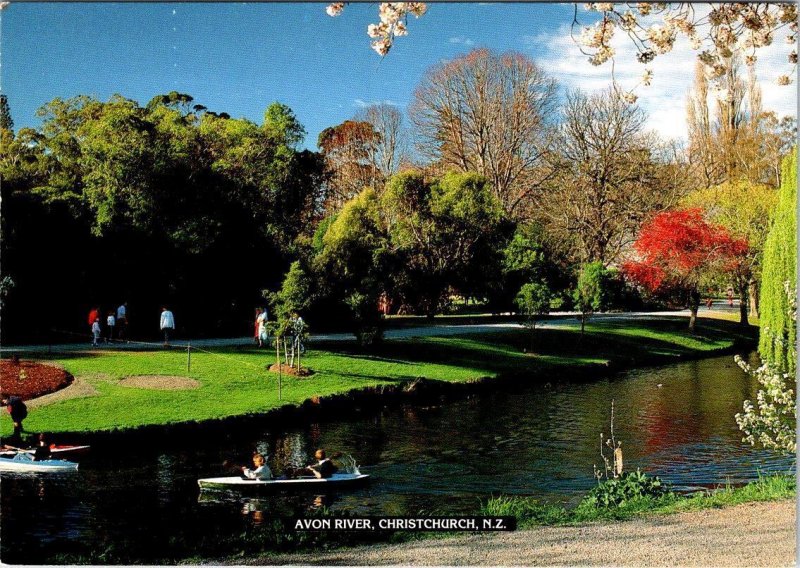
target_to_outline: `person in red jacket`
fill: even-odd
[[[88,317],[87,322],[90,329],[90,334],[94,334],[92,328],[94,323],[100,319],[100,312],[98,306],[94,306],[90,311]]]

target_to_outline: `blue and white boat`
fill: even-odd
[[[78,463],[65,460],[61,460],[55,459],[36,461],[31,453],[20,452],[10,457],[4,456],[0,456],[0,471],[23,472],[52,472],[75,471],[78,469]]]

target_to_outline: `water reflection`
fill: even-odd
[[[399,407],[286,430],[249,428],[177,442],[174,449],[144,445],[121,452],[98,450],[85,457],[77,474],[57,476],[2,476],[0,544],[4,562],[44,561],[64,552],[124,548],[131,557],[144,561],[187,556],[207,542],[218,542],[270,524],[275,518],[311,513],[323,507],[336,511],[389,515],[473,512],[489,495],[510,494],[530,495],[550,502],[573,503],[593,485],[593,464],[599,464],[600,432],[608,435],[610,402],[616,400],[615,436],[623,442],[627,469],[640,468],[661,476],[680,490],[753,480],[761,472],[788,471],[794,462],[744,446],[733,418],[745,398],[754,398],[757,385],[727,357],[645,369],[587,382],[563,382],[554,377],[549,388],[530,386],[420,407]],[[256,495],[198,492],[197,478],[233,474],[224,464],[246,465],[255,451],[266,455],[273,473],[308,464],[316,448],[353,455],[373,481],[369,486],[345,492]]]

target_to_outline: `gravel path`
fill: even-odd
[[[26,401],[26,406],[30,409],[41,407],[68,399],[95,396],[99,394],[96,388],[80,377],[75,377],[72,383],[66,388],[35,398]]]
[[[477,333],[492,333],[524,328],[521,324],[511,322],[505,323],[475,324],[439,324],[435,323],[417,326],[391,329],[385,331],[384,337],[388,339],[399,339],[415,337],[463,335]],[[88,341],[83,343],[69,343],[53,345],[7,345],[0,347],[0,353],[99,352],[107,350],[150,350],[163,348],[161,343],[147,342],[115,342],[110,345],[102,344],[96,348],[89,346]],[[688,317],[688,310],[676,311],[635,312],[600,314],[593,315],[590,321],[629,320],[647,320],[662,317]],[[232,347],[250,346],[254,343],[252,337],[195,339],[190,341],[193,348]],[[552,312],[553,319],[542,321],[536,328],[556,328],[576,324],[577,312]],[[355,338],[352,333],[335,333],[333,334],[312,334],[310,339],[312,343],[316,341],[333,342],[351,341]],[[171,344],[173,349],[185,349],[187,340],[179,338]]]
[[[517,532],[462,536],[449,539],[434,539],[395,545],[382,545],[316,554],[270,556],[247,560],[237,559],[236,564],[363,565],[406,565],[423,566],[444,565],[609,566],[794,566],[796,550],[795,502],[790,500],[776,502],[746,504],[732,507],[653,517],[626,522],[586,525],[574,527],[545,527]]]

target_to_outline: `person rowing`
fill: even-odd
[[[254,470],[247,467],[242,467],[242,477],[246,479],[258,480],[263,481],[272,479],[272,474],[270,469],[266,463],[265,457],[259,453],[253,455]]]
[[[41,433],[38,437],[38,443],[34,451],[33,458],[34,461],[45,461],[51,459],[52,455],[50,444],[47,442],[45,433]]]
[[[313,476],[319,479],[329,478],[338,471],[338,468],[326,454],[325,450],[319,448],[315,453],[315,457],[317,463],[301,468],[287,468],[285,475],[286,478],[291,479],[301,477],[308,477]]]
[[[329,478],[338,471],[338,467],[334,464],[330,458],[327,458],[325,451],[322,449],[318,449],[315,453],[315,458],[319,463],[312,465],[307,468],[316,478]]]

